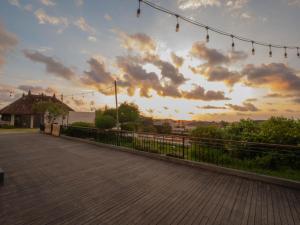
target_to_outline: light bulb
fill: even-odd
[[[252,41],[252,55],[256,55],[255,54],[254,41]]]
[[[271,45],[269,45],[269,57],[272,57],[272,52]]]
[[[285,51],[284,53],[284,57],[287,58],[288,57],[287,52],[287,47],[284,47]]]
[[[141,13],[140,4],[141,0],[138,0],[138,4],[137,15],[138,19],[139,18]]]
[[[175,31],[178,32],[179,30],[179,26],[178,15],[176,15],[177,22]]]
[[[210,40],[209,32],[208,34],[209,28],[207,26],[206,29],[207,32],[206,39],[207,44]]]

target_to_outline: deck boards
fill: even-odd
[[[78,225],[83,224],[172,224],[235,225],[300,225],[300,191],[256,181],[216,173],[119,151],[39,134],[15,134],[11,135],[0,135],[0,166],[5,172],[5,184],[0,189],[0,225],[74,224]]]

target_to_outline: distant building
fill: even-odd
[[[64,103],[55,97],[55,95],[51,96],[47,96],[43,94],[38,95],[34,95],[29,91],[27,95],[23,94],[23,96],[7,106],[0,110],[1,120],[4,121],[9,122],[10,125],[20,128],[37,128],[44,123],[43,119],[45,115],[38,113],[34,112],[33,107],[36,103],[44,101],[49,101],[60,104],[68,109],[68,111],[75,111]]]

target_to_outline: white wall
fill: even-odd
[[[68,120],[68,124],[71,124],[75,122],[83,122],[94,123],[95,121],[95,112],[78,112],[70,111],[68,117],[67,122]]]

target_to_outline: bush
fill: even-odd
[[[103,115],[96,117],[95,124],[97,128],[104,129],[110,129],[112,128],[116,125],[116,121],[115,120],[112,116],[108,115]]]
[[[193,137],[208,138],[212,138],[221,139],[223,137],[221,129],[215,126],[199,126],[191,132],[191,134]]]
[[[94,127],[94,124],[86,122],[75,122],[71,124],[71,126],[82,127]]]
[[[2,125],[0,125],[0,128],[7,129],[12,129],[16,128],[12,125],[4,124]]]

